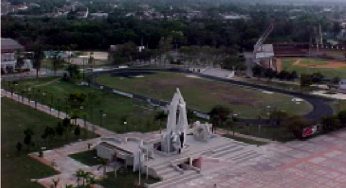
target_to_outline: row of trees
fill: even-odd
[[[321,122],[323,127],[323,129],[325,132],[329,132],[346,126],[346,110],[342,110],[344,111],[341,111],[337,114],[335,115],[322,118]]]
[[[58,122],[56,126],[55,127],[47,126],[45,128],[42,134],[40,135],[41,141],[38,141],[38,144],[41,145],[48,146],[53,140],[62,139],[67,140],[71,135],[72,132],[76,138],[79,138],[81,131],[80,127],[78,125],[74,125],[70,123],[70,119],[66,118],[61,121],[63,122]],[[35,131],[30,128],[28,128],[23,131],[24,135],[23,142],[26,146],[28,151],[36,145],[34,138],[35,133],[33,132]],[[17,151],[19,152],[22,150],[23,146],[22,142],[17,142],[16,147]]]
[[[279,73],[273,70],[268,68],[268,69],[261,67],[263,66],[256,65],[252,68],[253,76],[258,77],[262,77],[267,78],[270,80],[274,78],[276,78],[282,80],[292,81],[298,78],[297,72],[295,71],[290,72],[285,70],[279,72]]]
[[[273,110],[269,115],[267,120],[265,120],[268,124],[267,126],[274,128],[284,127],[287,131],[291,133],[297,138],[301,139],[303,135],[303,130],[314,125],[321,125],[319,131],[323,133],[328,132],[342,128],[346,126],[346,110],[341,111],[335,115],[321,118],[319,122],[315,122],[304,118],[304,117],[297,115],[290,115],[285,112],[277,110]],[[232,111],[227,107],[218,105],[213,108],[209,113],[211,122],[213,125],[213,132],[216,127],[222,128],[233,129],[233,135],[235,130],[234,127],[235,123],[237,119],[231,115]]]
[[[263,7],[256,7],[256,11],[248,9],[244,10],[244,14],[248,14],[250,19],[242,19],[234,21],[225,21],[218,15],[196,19],[185,19],[181,18],[176,20],[165,19],[161,20],[142,20],[131,17],[127,17],[115,11],[109,14],[108,18],[104,20],[82,20],[59,18],[26,18],[6,16],[2,18],[2,29],[1,33],[3,37],[9,37],[17,39],[30,49],[36,42],[46,49],[54,49],[58,47],[65,49],[69,48],[81,50],[86,49],[108,49],[109,45],[116,44],[122,44],[133,40],[138,46],[142,44],[152,49],[158,49],[162,38],[171,38],[174,46],[189,46],[193,45],[202,46],[206,45],[216,47],[224,46],[236,49],[246,49],[251,50],[256,40],[264,30],[267,24],[274,20],[279,25],[272,34],[272,38],[276,41],[285,41],[308,42],[316,26],[323,21],[322,27],[327,28],[329,22],[318,19],[319,15],[304,16],[300,19],[289,19],[288,11],[274,12],[270,9],[264,9]],[[210,12],[217,13],[217,8]],[[263,10],[257,11],[258,8]],[[126,10],[122,11],[126,14]],[[282,7],[275,7],[279,9]]]
[[[309,86],[313,84],[317,84],[321,83],[324,79],[324,75],[318,72],[317,73],[307,74],[301,74],[300,81],[300,85],[303,86]]]

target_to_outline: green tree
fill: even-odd
[[[311,75],[307,74],[301,74],[300,81],[300,85],[303,87],[309,86],[313,83],[312,80]]]
[[[342,125],[345,126],[346,124],[346,110],[343,110],[339,112],[338,115],[339,120]]]
[[[25,134],[24,139],[24,144],[26,144],[28,148],[29,149],[32,144],[32,137],[34,134],[34,132],[29,128],[28,128],[24,130],[24,136]]]
[[[76,178],[77,183],[76,181],[78,188],[80,185],[80,181],[83,177],[84,175],[84,171],[80,169],[78,170],[77,170],[75,174],[73,175],[75,175],[77,179]]]
[[[90,52],[88,60],[88,65],[92,67],[93,68],[94,68],[95,62],[94,57],[94,53],[92,52]]]
[[[80,71],[77,65],[71,64],[69,64],[66,69],[67,73],[68,71],[69,77],[69,78],[74,79],[78,79],[80,76]]]
[[[339,126],[339,120],[337,116],[329,116],[327,117],[323,117],[321,121],[323,128],[323,130],[327,132],[332,131],[338,128]]]
[[[80,135],[80,131],[81,131],[79,126],[76,126],[74,131],[74,135],[77,137],[81,136]]]
[[[20,152],[22,148],[22,146],[21,142],[17,142],[16,147],[17,151]]]
[[[269,119],[272,125],[277,126],[281,126],[282,122],[286,120],[289,116],[287,113],[279,110],[274,110],[274,111],[270,113]]]
[[[16,59],[17,61],[15,67],[17,68],[21,68],[24,64],[24,59],[22,55],[21,55],[19,51],[17,51],[16,54]]]
[[[162,111],[158,111],[155,115],[154,120],[159,122],[160,129],[161,131],[161,123],[166,120],[167,116],[167,115],[164,111],[160,110]]]
[[[283,122],[283,126],[287,128],[296,138],[302,138],[303,129],[307,127],[311,126],[311,122],[305,119],[301,116],[292,116],[288,118]]]
[[[37,69],[36,70],[36,78],[40,77],[39,76],[39,72],[41,68],[41,65],[43,57],[43,52],[41,47],[39,46],[35,46],[33,52],[34,50],[33,61],[33,68]]]
[[[60,68],[63,67],[64,61],[59,54],[60,52],[61,51],[56,51],[53,56],[52,59],[51,58],[54,74],[55,75],[56,75],[56,71]]]
[[[56,127],[55,132],[58,134],[56,135],[62,136],[63,135],[65,130],[64,127],[61,122],[58,122]]]
[[[214,132],[214,127],[221,127],[223,123],[227,120],[229,115],[231,112],[231,110],[227,107],[220,105],[216,105],[218,106],[213,107],[211,111],[209,113],[210,118],[213,125],[212,128],[212,132]]]

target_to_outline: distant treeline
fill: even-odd
[[[152,19],[142,20],[137,17],[128,17],[124,16],[132,9],[128,8],[114,9],[109,15],[107,19],[98,20],[84,19],[78,19],[74,17],[53,18],[45,17],[25,17],[2,16],[2,20],[1,24],[2,28],[1,33],[2,37],[10,37],[16,39],[23,44],[29,49],[36,44],[48,49],[76,49],[80,50],[89,49],[97,49],[104,50],[109,48],[109,45],[116,44],[122,44],[131,41],[138,45],[144,45],[150,48],[158,48],[159,42],[162,38],[172,38],[172,45],[175,47],[195,45],[200,46],[227,47],[239,50],[252,50],[254,44],[270,22],[274,22],[275,29],[266,42],[309,42],[312,37],[317,26],[321,24],[324,30],[335,34],[339,32],[340,28],[336,26],[337,24],[321,18],[318,14],[314,13],[314,7],[306,8],[304,13],[299,13],[294,19],[290,19],[291,13],[283,7],[267,6],[258,6],[256,10],[254,7],[240,8],[233,5],[223,7],[215,8],[212,7],[203,9],[203,15],[201,18],[181,19]],[[248,19],[230,20],[221,19],[219,13],[236,11],[248,16]],[[56,4],[61,4],[62,0],[53,0]],[[175,8],[171,13],[175,11],[183,11]],[[40,2],[43,0],[31,0]],[[276,8],[276,12],[272,10]]]

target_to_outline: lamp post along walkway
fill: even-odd
[[[50,106],[44,105],[36,101],[37,100],[33,101],[28,98],[27,98],[16,93],[12,93],[8,91],[4,90],[3,89],[1,93],[2,97],[6,97],[13,100],[30,107],[42,112],[43,112],[52,116],[60,119],[64,119],[65,117],[69,117],[67,113],[53,108]],[[71,123],[75,123],[81,127],[93,132],[101,136],[105,136],[114,135],[115,133],[99,126],[80,118],[77,118],[75,122],[71,122]]]

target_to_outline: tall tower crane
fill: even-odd
[[[261,38],[259,38],[254,46],[253,56],[255,63],[256,61],[256,53],[259,52],[263,51],[262,46],[264,42],[271,33],[272,32],[274,28],[274,24],[272,23],[270,23],[270,24],[266,29],[264,33],[259,37]]]

